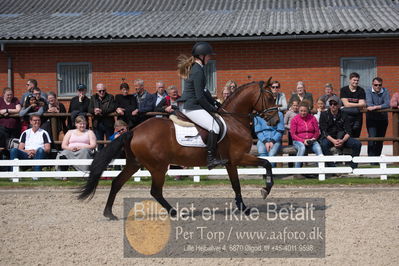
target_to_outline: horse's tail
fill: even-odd
[[[113,160],[116,155],[118,155],[126,142],[131,140],[133,136],[133,131],[128,131],[117,138],[109,144],[98,153],[96,155],[92,163],[89,168],[90,174],[87,181],[85,185],[83,185],[77,193],[79,193],[78,199],[83,200],[88,198],[91,199],[94,195],[101,176],[103,172],[111,161]]]

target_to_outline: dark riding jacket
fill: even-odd
[[[177,102],[184,102],[183,108],[187,110],[194,110],[205,109],[207,112],[212,113],[217,112],[217,108],[214,106],[218,106],[218,102],[214,99],[208,89],[206,89],[206,79],[203,67],[199,63],[194,63],[191,68],[190,73],[188,77],[184,82],[184,90],[182,95]]]
[[[342,139],[345,134],[347,134],[351,135],[352,131],[350,122],[348,119],[347,114],[339,110],[336,116],[333,115],[330,110],[328,110],[321,113],[319,121],[319,125],[321,132],[322,137],[327,138],[325,137],[330,136],[335,139]]]

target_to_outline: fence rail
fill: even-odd
[[[375,175],[379,176],[381,180],[386,180],[388,175],[395,174],[399,174],[399,166],[395,168],[387,168],[387,164],[399,163],[399,156],[365,157],[352,157],[348,155],[330,156],[310,156],[287,156],[265,157],[259,157],[268,159],[270,162],[281,163],[298,162],[313,163],[313,166],[298,168],[287,168],[281,167],[273,168],[273,174],[278,175],[303,174],[314,174],[318,175],[318,179],[322,181],[326,179],[326,174]],[[0,166],[10,166],[14,170],[10,172],[0,172],[0,178],[10,178],[17,183],[20,178],[28,178],[35,177],[39,178],[48,177],[58,178],[67,177],[75,178],[77,177],[84,178],[88,177],[88,172],[76,171],[59,171],[53,170],[36,172],[30,171],[21,171],[21,167],[26,166],[59,166],[82,165],[90,165],[93,159],[77,159],[73,160],[0,160]],[[215,169],[211,170],[194,167],[190,169],[172,169],[168,170],[167,175],[172,176],[184,175],[193,177],[194,182],[200,182],[200,176],[227,176],[227,169]],[[325,167],[326,162],[350,162],[352,161],[358,163],[379,163],[379,168],[361,168],[353,169],[347,166]],[[260,177],[265,174],[265,168],[238,168],[239,175],[254,175]],[[150,172],[146,170],[140,170],[133,175],[134,180],[139,182],[142,177],[147,177],[151,176]],[[118,170],[107,170],[103,172],[103,177],[116,177],[121,171]],[[115,159],[109,165],[125,165],[126,159]]]

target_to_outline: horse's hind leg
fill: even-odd
[[[113,180],[111,190],[104,210],[103,215],[111,220],[117,220],[117,217],[113,214],[112,209],[112,208],[116,195],[122,187],[132,176],[140,167],[135,161],[132,162],[128,160],[127,161],[126,165],[120,174]]]
[[[161,206],[165,208],[171,216],[175,216],[176,212],[171,205],[167,202],[163,196],[163,187],[165,180],[165,175],[167,170],[167,166],[165,167],[158,167],[158,169],[153,169],[149,170],[151,173],[152,179],[151,190],[151,194],[161,205]]]

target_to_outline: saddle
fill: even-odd
[[[195,127],[198,131],[198,133],[204,143],[207,143],[207,140],[209,133],[207,130],[196,124],[180,111],[179,110],[175,110],[174,114],[169,117],[173,122],[181,126],[186,127]],[[223,123],[218,116],[214,115],[212,115],[215,120],[218,124],[220,129],[218,136],[218,142],[224,136],[223,131],[224,133],[224,125]]]

